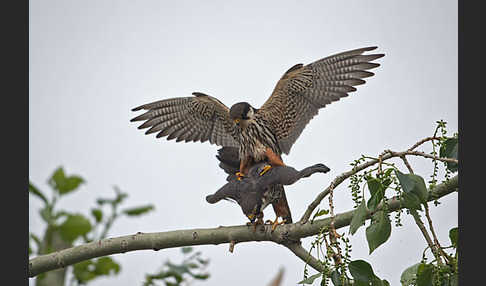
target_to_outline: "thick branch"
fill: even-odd
[[[227,243],[233,241],[237,243],[253,241],[270,241],[287,246],[297,241],[301,238],[316,235],[322,227],[329,227],[331,218],[324,218],[304,225],[297,223],[279,226],[273,233],[270,225],[260,225],[254,233],[251,226],[234,226],[203,229],[182,230],[153,233],[141,233],[113,238],[104,239],[48,254],[35,257],[29,261],[29,278],[44,272],[64,267],[86,260],[118,253],[139,250],[157,250],[161,249],[194,245],[203,245]],[[456,175],[447,182],[437,185],[429,194],[429,201],[442,197],[456,190],[458,186],[458,179]],[[336,229],[350,225],[354,210],[335,215],[334,222]],[[388,201],[388,210],[393,211],[398,210],[401,206],[399,201],[393,198]],[[296,248],[290,248],[294,253],[303,251]],[[303,255],[297,254],[301,259]],[[368,213],[368,218],[372,215]]]

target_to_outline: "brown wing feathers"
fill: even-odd
[[[376,49],[376,47],[367,47],[336,54],[319,60],[307,65],[298,64],[289,69],[278,82],[272,94],[259,110],[260,115],[270,122],[277,137],[282,152],[288,154],[292,146],[310,120],[317,114],[319,109],[348,95],[348,93],[356,91],[355,86],[361,85],[366,82],[362,79],[375,75],[367,70],[379,67],[378,63],[370,62],[385,55],[382,54],[363,55],[364,52]]]
[[[158,133],[156,137],[158,138],[167,136],[167,140],[176,139],[176,142],[183,141],[188,142],[193,141],[208,142],[221,146],[233,146],[237,148],[238,144],[232,136],[232,123],[229,117],[228,108],[217,99],[201,93],[193,93],[196,97],[186,97],[174,98],[158,101],[140,106],[133,109],[133,111],[144,110],[148,110],[147,112],[132,119],[131,121],[146,121],[138,127],[140,129],[149,128],[145,134]]]

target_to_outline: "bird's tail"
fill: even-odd
[[[223,147],[218,150],[218,155],[217,153],[216,158],[220,161],[219,166],[222,169],[229,175],[227,179],[228,181],[233,175],[234,177],[235,173],[239,171],[240,160],[239,159],[239,152],[238,148],[234,147]]]

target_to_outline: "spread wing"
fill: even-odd
[[[364,78],[374,75],[369,69],[377,68],[379,64],[370,62],[384,56],[384,54],[377,54],[363,55],[364,52],[376,49],[376,47],[368,47],[339,53],[319,60],[307,65],[298,64],[289,69],[278,82],[271,96],[261,107],[258,112],[271,126],[278,140],[281,151],[288,154],[292,146],[300,135],[307,124],[314,116],[318,114],[318,110],[331,103],[347,96],[349,92],[357,91],[354,87],[365,83]]]
[[[137,128],[142,129],[150,127],[144,134],[149,134],[157,132],[157,138],[167,136],[167,140],[176,139],[176,142],[185,141],[202,142],[209,141],[213,145],[236,147],[240,146],[233,136],[234,126],[229,116],[229,108],[215,98],[201,93],[195,92],[193,97],[183,97],[166,99],[146,104],[132,109],[132,111],[145,110],[149,111],[130,120],[132,121],[146,121]]]

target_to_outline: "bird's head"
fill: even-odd
[[[253,119],[254,115],[256,111],[249,103],[245,102],[241,102],[233,105],[230,109],[230,116],[236,125],[245,126],[248,121],[249,120]]]

